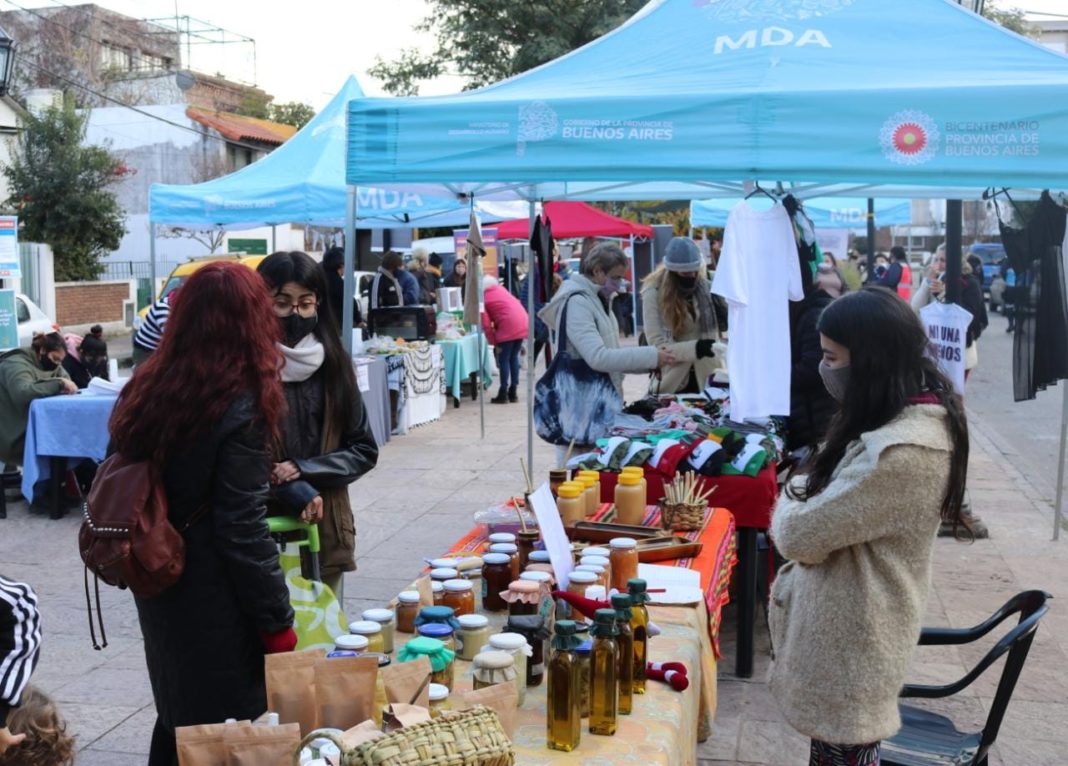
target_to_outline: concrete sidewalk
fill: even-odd
[[[357,521],[359,571],[346,577],[346,613],[384,604],[422,567],[422,557],[438,555],[472,524],[470,515],[523,489],[519,458],[526,455],[525,404],[486,405],[486,439],[479,439],[479,405],[465,400],[459,410],[448,408],[443,420],[393,439],[383,451],[378,468],[350,488]],[[102,653],[93,651],[89,641],[81,565],[75,544],[79,519],[73,515],[56,522],[29,514],[24,504],[11,503],[9,519],[0,521],[0,573],[32,583],[41,598],[46,642],[34,682],[56,698],[79,743],[78,766],[131,766],[144,763],[155,717],[136,612],[129,594],[105,587],[101,593],[109,645]],[[974,414],[970,480],[972,505],[990,526],[993,539],[968,545],[940,539],[936,547],[935,582],[926,625],[967,626],[990,616],[1010,595],[1027,588],[1056,589],[1068,574],[1067,543],[1050,543],[1051,512],[1038,493],[996,450],[997,439]],[[784,723],[763,680],[769,662],[766,633],[760,633],[754,678],[743,681],[729,675],[733,666],[734,606],[728,606],[722,634],[725,656],[720,666],[720,700],[714,736],[698,750],[704,764],[807,764],[807,743]],[[1064,764],[1064,746],[1058,742],[1068,715],[1068,617],[1055,606],[1041,627],[991,761],[1006,766]],[[912,681],[948,681],[964,674],[990,643],[978,647],[919,650]],[[967,692],[936,706],[963,727],[976,726],[983,719],[996,685],[1000,662]],[[544,478],[552,461],[553,448],[536,442],[534,476]],[[642,380],[628,378],[628,400],[640,395]]]

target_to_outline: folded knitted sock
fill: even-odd
[[[663,681],[667,683],[676,691],[680,692],[685,690],[689,684],[688,677],[685,673],[672,670],[655,669],[653,666],[659,663],[648,663],[647,668],[646,675],[648,679]]]
[[[666,671],[673,670],[683,674],[688,675],[686,666],[682,663],[673,661],[664,663],[654,662],[647,663],[648,668],[660,671]]]

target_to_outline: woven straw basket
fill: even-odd
[[[663,529],[674,531],[692,531],[700,529],[703,523],[707,504],[672,504],[661,500],[659,504],[661,515],[661,525]]]
[[[299,766],[299,750],[318,737],[330,738],[342,751],[341,766],[514,766],[515,754],[511,741],[505,733],[495,712],[481,705],[465,711],[445,714],[437,718],[395,731],[379,739],[365,743],[353,749],[346,749],[338,737],[320,732],[313,732],[306,736],[294,756],[294,766]]]

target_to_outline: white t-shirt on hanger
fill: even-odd
[[[790,414],[791,344],[788,302],[804,299],[797,245],[791,220],[781,203],[761,212],[742,200],[728,216],[720,258],[711,290],[728,301],[729,337],[727,360],[730,383],[730,416],[734,421]]]
[[[967,331],[973,319],[973,315],[961,306],[934,301],[920,310],[919,315],[929,340],[929,351],[941,370],[949,377],[959,395],[964,396],[965,379]]]

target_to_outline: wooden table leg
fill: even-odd
[[[739,527],[737,531],[738,541],[738,562],[736,571],[739,578],[739,593],[737,636],[736,676],[740,678],[748,678],[752,676],[753,668],[753,638],[755,623],[755,615],[757,584],[757,532],[756,528]]]
[[[67,457],[50,457],[51,474],[50,481],[52,496],[50,518],[54,520],[63,518],[65,514],[64,501],[64,488],[67,465]]]

